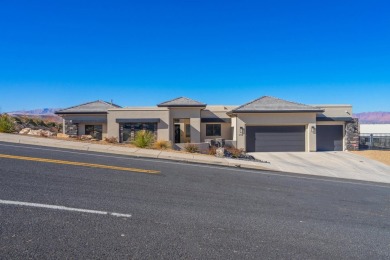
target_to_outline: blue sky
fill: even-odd
[[[4,1],[0,1],[0,106],[2,112],[47,107],[66,107],[98,99],[109,100],[124,106],[152,105],[180,96],[186,96],[210,104],[242,104],[263,95],[268,95],[308,104],[335,103],[348,103],[354,105],[354,112],[373,111],[390,111],[390,1],[277,1],[182,1]]]

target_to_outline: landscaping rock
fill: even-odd
[[[221,147],[216,149],[216,155],[214,156],[221,158],[225,157],[225,148]]]
[[[44,137],[48,137],[53,136],[53,133],[47,130],[42,130],[40,135]]]
[[[69,135],[61,133],[58,133],[57,136],[59,138],[69,138]]]
[[[95,139],[90,135],[81,135],[80,139],[83,140],[90,140]]]
[[[28,134],[31,130],[31,128],[26,128],[22,129],[19,133],[20,134]]]
[[[37,129],[39,130],[31,130],[26,134],[30,135],[41,136],[41,134],[43,130],[41,129]]]

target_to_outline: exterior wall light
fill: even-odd
[[[240,135],[241,136],[245,134],[245,130],[244,127],[240,127],[239,133]]]
[[[314,134],[316,134],[316,127],[314,126],[311,127],[311,132]]]

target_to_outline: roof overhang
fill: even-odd
[[[72,121],[73,124],[78,124],[83,123],[81,124],[88,123],[107,123],[107,120],[105,119],[71,119],[68,121]]]
[[[178,108],[204,108],[207,106],[205,105],[159,105],[161,104],[157,105],[157,107],[166,107],[171,108],[169,107]]]
[[[317,117],[316,120],[319,121],[342,121],[349,122],[353,121],[353,118],[351,117]]]
[[[118,118],[117,120],[116,118],[116,123],[159,123],[161,121],[160,118]]]
[[[201,118],[201,123],[231,123],[231,118]]]

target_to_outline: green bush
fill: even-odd
[[[149,131],[143,130],[141,130],[136,133],[134,141],[132,143],[136,146],[140,148],[145,148],[149,147],[154,143],[155,139],[155,137],[153,133]]]
[[[0,132],[5,133],[11,133],[15,131],[14,119],[10,116],[6,114],[4,114],[0,116]]]
[[[199,153],[199,149],[197,145],[188,143],[188,145],[187,143],[184,147],[187,152],[192,153]]]

